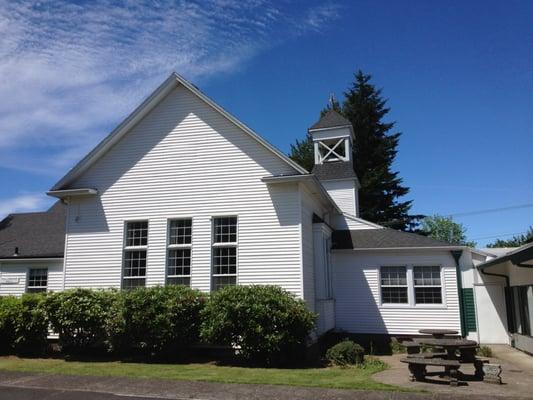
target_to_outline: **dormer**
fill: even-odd
[[[358,195],[359,183],[353,167],[353,150],[354,134],[351,122],[333,110],[328,110],[316,123],[308,129],[313,141],[315,165],[312,172],[320,181],[324,187],[343,212],[358,217]]]

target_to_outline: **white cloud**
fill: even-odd
[[[10,199],[0,200],[0,220],[6,216],[11,213],[19,212],[23,212],[46,209],[44,208],[51,203],[51,199],[46,197],[43,193],[30,193],[28,194],[22,194]]]
[[[195,81],[217,74],[233,71],[259,52],[283,40],[320,29],[338,16],[337,7],[331,4],[302,7],[291,11],[287,2],[216,0],[196,2],[162,0],[124,1],[99,0],[77,4],[65,1],[45,2],[0,0],[0,166],[54,175],[64,171],[100,140],[107,132],[173,70]]]

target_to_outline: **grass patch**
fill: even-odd
[[[213,363],[168,364],[146,363],[137,363],[116,361],[100,362],[68,361],[60,359],[30,359],[15,357],[0,357],[0,370],[19,372],[88,376],[119,377],[219,382],[223,383],[266,384],[351,389],[382,390],[406,390],[395,386],[384,384],[374,381],[371,377],[374,373],[379,372],[387,368],[386,364],[380,361],[373,360],[359,367],[297,368],[278,369],[274,368],[255,368],[217,365]]]

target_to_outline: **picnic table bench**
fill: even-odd
[[[426,366],[440,366],[445,367],[446,372],[450,379],[449,383],[452,386],[458,386],[458,374],[460,363],[458,360],[449,360],[438,358],[423,358],[407,357],[400,360],[403,363],[407,363],[409,368],[411,381],[423,381],[427,373]]]

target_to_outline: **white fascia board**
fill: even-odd
[[[332,251],[337,252],[343,252],[366,251],[376,251],[374,252],[383,251],[407,251],[418,250],[416,251],[425,250],[429,250],[434,251],[438,250],[443,251],[460,250],[464,250],[469,247],[463,246],[433,246],[431,247],[398,247],[376,248],[365,248],[343,249],[332,249]]]
[[[341,125],[330,127],[325,128],[309,129],[308,130],[309,133],[316,132],[320,132],[334,129],[345,128],[349,128],[351,132],[352,139],[355,139],[355,134],[353,128],[354,127],[350,124],[344,124],[346,125]]]
[[[45,193],[50,196],[62,199],[70,197],[89,196],[98,195],[98,190],[91,188],[81,188],[79,189],[54,190],[52,190]]]
[[[34,258],[30,257],[13,257],[9,258],[0,258],[0,260],[3,264],[1,265],[5,266],[9,266],[8,263],[19,262],[42,262],[57,261],[61,261],[65,258],[61,257],[52,257],[48,258],[44,257],[38,257]]]
[[[268,184],[295,183],[301,183],[305,184],[312,194],[316,194],[324,205],[332,207],[339,214],[343,213],[315,176],[311,174],[306,175],[295,175],[275,176],[263,177],[262,181]]]
[[[200,91],[199,89],[177,73],[174,72],[151,94],[125,119],[105,138],[61,179],[54,185],[50,191],[56,191],[69,184],[86,170],[115,144],[132,128],[145,116],[179,84],[182,85],[229,120],[240,128],[265,147],[296,170],[298,172],[302,174],[308,174],[308,172],[244,124]]]

